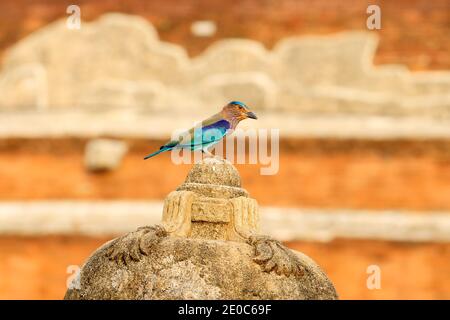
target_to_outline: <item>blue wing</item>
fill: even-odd
[[[176,145],[176,148],[190,148],[191,150],[200,149],[207,146],[217,143],[226,135],[227,131],[231,126],[229,122],[222,119],[212,124],[205,126],[201,128],[196,128],[193,132],[193,134],[189,142]]]
[[[197,150],[207,148],[207,147],[217,143],[227,134],[227,130],[231,128],[231,126],[229,122],[223,119],[217,121],[212,123],[211,122],[217,119],[218,115],[216,115],[206,120],[207,125],[203,125],[203,127],[199,128],[193,128],[188,131],[177,140],[173,140],[160,147],[160,149],[146,156],[144,159],[147,159],[157,155],[162,152],[169,151],[176,148],[188,148],[192,150]]]

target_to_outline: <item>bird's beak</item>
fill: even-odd
[[[252,112],[250,111],[246,113],[247,118],[256,119],[257,119],[257,116]]]

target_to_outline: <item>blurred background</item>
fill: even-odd
[[[342,299],[450,299],[450,0],[403,0],[387,1],[289,0],[131,0],[123,1],[3,0],[0,5],[0,299],[62,299],[74,270],[101,244],[140,225],[158,223],[164,197],[182,183],[191,165],[174,165],[167,153],[143,162],[142,157],[166,141],[175,129],[185,128],[219,110],[229,100],[242,100],[258,114],[259,119],[242,127],[280,129],[279,173],[272,175],[260,175],[260,165],[238,165],[244,186],[260,205],[262,230],[311,257],[327,272]],[[380,29],[368,29],[368,5],[378,5],[381,13]],[[379,285],[373,282],[374,271],[379,278]]]

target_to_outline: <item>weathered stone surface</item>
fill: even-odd
[[[82,91],[74,103],[85,110],[96,111],[109,111],[121,108],[125,105],[131,105],[135,111],[150,110],[157,111],[163,107],[165,102],[163,99],[166,93],[167,89],[161,82],[149,81],[130,81],[105,79],[103,80],[93,81],[86,89]]]
[[[124,245],[111,242],[96,251],[83,267],[80,276],[80,289],[68,289],[65,299],[333,299],[337,297],[334,288],[325,275],[316,264],[304,255],[297,253],[303,273],[302,277],[279,275],[275,272],[263,272],[260,265],[253,261],[254,248],[247,243],[165,237],[164,236],[148,255],[138,261],[131,261],[127,264],[108,259],[105,254],[112,245]]]
[[[108,95],[111,89],[105,91],[103,84],[114,81],[122,84],[114,89],[122,91],[113,94],[123,96],[122,101],[113,101],[115,105],[119,105],[123,108],[134,107],[133,100],[139,97],[139,91],[149,87],[152,93],[154,81],[163,84],[175,84],[180,82],[184,76],[188,61],[187,55],[181,47],[167,43],[160,42],[153,26],[140,17],[109,13],[91,23],[84,23],[80,30],[71,30],[67,28],[65,19],[57,21],[31,35],[11,48],[4,59],[4,70],[9,73],[16,69],[31,65],[42,66],[48,90],[42,93],[47,97],[47,107],[51,109],[66,109],[83,107],[86,111],[91,104],[86,94],[104,99],[103,103],[111,102]],[[4,101],[0,100],[0,105],[15,105],[15,101]],[[3,80],[0,73],[0,83],[14,81],[9,78]],[[146,99],[145,95],[139,99]],[[146,103],[142,100],[139,104]]]
[[[245,72],[266,72],[270,69],[272,62],[271,56],[260,42],[245,39],[229,39],[225,41],[220,41],[212,45],[204,52],[199,56],[193,59],[191,65],[191,72],[194,79],[199,80],[211,75],[224,74],[231,74]]]
[[[118,108],[131,112],[163,113],[170,109],[170,114],[201,112],[222,106],[226,101],[238,99],[245,101],[253,109],[287,111],[296,113],[337,114],[342,113],[360,115],[374,114],[400,117],[425,116],[437,119],[450,117],[450,72],[412,73],[403,66],[396,65],[374,66],[372,61],[379,41],[372,32],[345,32],[330,36],[293,37],[282,39],[270,52],[259,42],[242,39],[229,39],[216,42],[198,57],[189,58],[182,46],[160,41],[154,27],[142,18],[121,14],[107,14],[93,22],[84,22],[81,30],[69,30],[64,19],[51,24],[20,41],[6,52],[0,78],[0,110],[36,109],[41,110],[61,109],[88,112]]]
[[[315,263],[303,254],[290,250],[274,239],[258,234],[259,217],[256,201],[248,197],[248,193],[240,187],[240,178],[236,169],[227,161],[211,158],[194,165],[185,182],[178,190],[169,194],[165,201],[161,225],[143,227],[105,244],[90,257],[66,293],[65,299],[337,299],[337,294],[331,282]],[[222,190],[231,189],[223,194],[210,191],[215,189]]]
[[[29,63],[7,70],[0,74],[0,92],[2,92],[0,99],[0,109],[11,111],[35,109],[39,111],[44,111],[48,105],[48,92],[47,73],[44,67],[40,64],[33,63]]]
[[[227,160],[219,160],[215,158],[206,158],[200,163],[195,164],[188,174],[185,183],[191,183],[210,184],[215,185],[235,187],[240,188],[241,186],[241,179],[239,173],[235,167],[230,164]]]
[[[229,101],[233,100],[246,101],[247,105],[255,106],[251,109],[258,110],[273,109],[276,105],[278,87],[269,76],[264,73],[258,72],[237,72],[235,73],[226,73],[213,75],[205,77],[200,84],[203,89],[201,95],[203,101],[213,104],[219,101]]]
[[[102,171],[113,170],[117,168],[120,164],[128,148],[125,142],[115,140],[107,139],[95,139],[88,142],[85,149],[85,165],[88,170],[93,171]]]

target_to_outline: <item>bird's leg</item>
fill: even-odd
[[[210,152],[209,152],[207,148],[202,148],[201,151],[202,149],[202,153],[206,155],[207,157],[214,158],[214,155]]]

